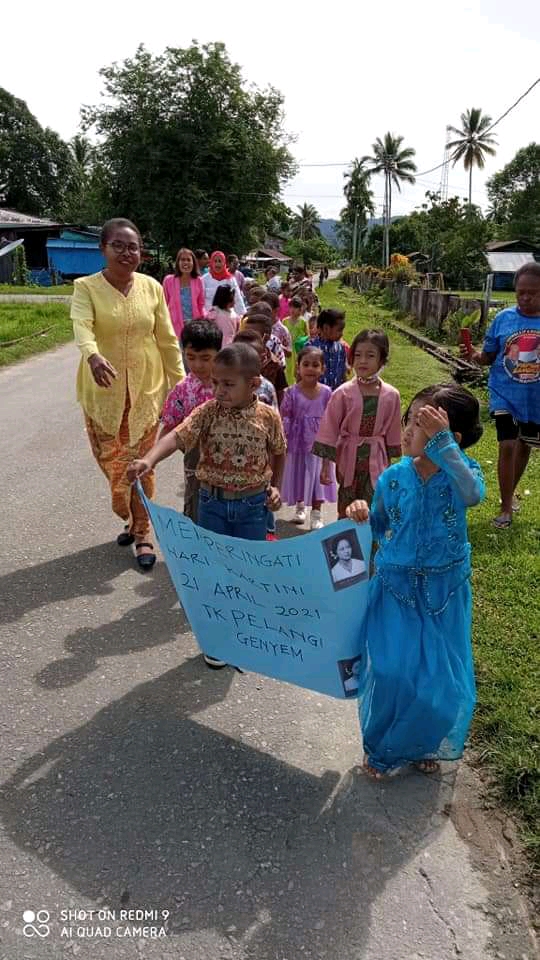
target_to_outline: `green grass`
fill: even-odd
[[[0,303],[0,366],[5,366],[15,361],[24,359],[34,354],[42,352],[72,339],[73,331],[67,304],[57,303],[32,304],[18,303]],[[10,346],[2,346],[7,342],[20,338],[29,338]],[[44,335],[32,336],[44,330],[48,330]]]
[[[0,284],[0,296],[9,294],[14,295],[29,295],[52,296],[72,296],[74,288],[72,284],[67,284],[48,287],[37,286],[20,286],[9,284]]]
[[[473,552],[474,617],[473,638],[478,690],[478,702],[472,729],[472,739],[476,755],[489,766],[500,789],[500,796],[513,805],[522,817],[524,839],[540,862],[540,773],[539,769],[540,609],[540,455],[532,450],[530,463],[521,484],[522,510],[508,531],[496,531],[490,522],[499,511],[497,476],[497,445],[494,427],[488,418],[486,391],[479,390],[485,434],[471,453],[481,464],[487,484],[487,500],[469,513],[469,526]],[[420,388],[449,377],[446,368],[390,328],[391,360],[384,373],[386,379],[400,389],[404,405]],[[367,301],[349,288],[339,289],[336,281],[324,286],[319,295],[324,306],[340,306],[347,311],[346,338],[348,342],[363,326],[384,325],[393,316],[392,312]]]
[[[505,302],[509,304],[514,304],[516,299],[514,291],[493,291],[491,295],[491,300],[497,300]],[[473,299],[479,299],[483,300],[484,296],[484,291],[448,291],[454,295],[458,295],[464,298]]]

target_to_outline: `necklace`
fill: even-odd
[[[357,376],[358,382],[364,384],[370,384],[377,383],[377,386],[380,386],[379,374],[378,373],[368,377],[363,377]]]

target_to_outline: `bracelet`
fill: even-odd
[[[454,440],[453,435],[449,429],[445,427],[445,429],[438,431],[428,442],[425,446],[425,451],[427,451],[433,446],[439,446],[441,441],[450,439],[452,442],[453,438]]]

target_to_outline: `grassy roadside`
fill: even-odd
[[[67,304],[59,303],[30,304],[20,303],[0,303],[0,367],[45,351],[72,339],[73,331]],[[20,341],[8,346],[3,345],[15,340]]]
[[[496,471],[497,446],[494,428],[488,418],[485,391],[478,394],[483,404],[484,435],[472,453],[484,470],[488,490],[486,502],[470,511],[469,524],[473,553],[474,622],[473,634],[478,690],[478,702],[472,730],[472,740],[478,755],[493,770],[502,797],[520,813],[524,824],[523,835],[533,854],[540,863],[540,782],[539,759],[540,736],[539,721],[540,658],[539,649],[540,607],[540,455],[533,451],[529,467],[521,485],[522,510],[508,531],[496,531],[490,524],[499,507]],[[400,389],[404,404],[423,386],[449,378],[444,366],[390,329],[391,360],[385,371],[385,378]],[[393,316],[391,312],[365,300],[347,288],[339,289],[337,282],[330,282],[318,292],[324,306],[338,305],[347,311],[346,339],[350,342],[356,332],[366,326],[383,325]]]
[[[66,284],[48,287],[38,286],[20,286],[9,284],[0,284],[0,296],[5,295],[27,295],[50,296],[72,296],[74,288],[72,284]]]

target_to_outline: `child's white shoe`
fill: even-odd
[[[298,524],[304,524],[306,520],[306,509],[304,503],[298,502],[296,505],[296,510],[292,522]]]
[[[321,511],[313,509],[311,511],[310,526],[311,530],[317,530],[323,528],[324,524],[322,518]]]

